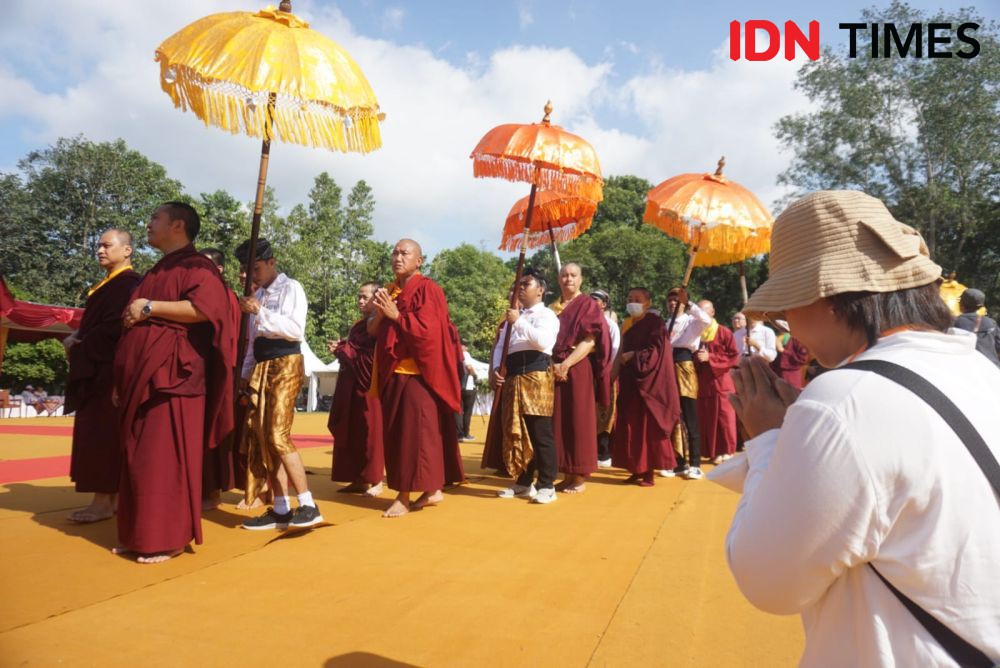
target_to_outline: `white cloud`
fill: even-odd
[[[532,10],[529,6],[523,5],[519,7],[518,12],[519,25],[521,29],[526,28],[534,23],[534,16]]]
[[[730,62],[724,44],[709,70],[689,72],[661,68],[614,85],[610,62],[587,63],[571,50],[516,46],[481,56],[470,55],[464,67],[452,65],[428,48],[405,46],[359,34],[335,8],[297,1],[295,10],[353,54],[371,83],[388,118],[383,126],[384,148],[366,156],[340,154],[283,144],[272,146],[269,179],[284,208],[305,200],[314,176],[325,169],[346,189],[362,177],[373,187],[377,201],[376,237],[390,241],[405,235],[420,239],[430,253],[463,241],[496,247],[502,222],[512,203],[527,193],[527,185],[473,178],[469,153],[486,130],[500,123],[538,121],[547,98],[555,105],[553,121],[590,140],[600,154],[605,174],[634,173],[656,182],[681,171],[712,171],[720,154],[726,154],[729,176],[753,189],[767,205],[779,194],[774,180],[789,158],[776,153],[770,127],[780,116],[803,107],[803,100],[790,88],[797,64],[778,60],[767,63]],[[153,49],[169,34],[206,13],[240,9],[238,0],[177,0],[170,6],[141,3],[97,6],[86,0],[64,0],[58,13],[45,10],[41,3],[18,3],[0,31],[0,90],[0,121],[27,121],[30,142],[38,146],[81,133],[97,141],[119,137],[165,167],[193,193],[225,189],[245,201],[253,198],[260,144],[255,139],[227,134],[175,109],[159,88]],[[85,63],[69,88],[54,91],[14,69],[12,53],[25,61]],[[642,127],[641,134],[603,125],[597,120],[608,109]]]
[[[382,23],[384,30],[391,31],[398,31],[403,28],[403,23],[406,13],[402,7],[393,6],[386,9],[383,13]]]

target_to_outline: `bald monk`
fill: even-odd
[[[108,519],[114,515],[120,472],[120,441],[117,431],[107,427],[116,423],[117,411],[112,402],[114,351],[122,332],[122,314],[140,277],[132,268],[133,239],[129,231],[110,229],[103,233],[98,242],[97,259],[105,274],[103,279],[89,290],[83,318],[79,329],[63,340],[69,361],[69,374],[66,391],[65,410],[67,414],[75,411],[70,469],[70,476],[78,492],[94,494],[92,504],[69,515],[70,520],[80,523],[90,523]]]
[[[737,435],[736,413],[728,398],[735,390],[730,372],[738,366],[740,358],[732,331],[717,322],[713,303],[704,299],[697,305],[712,319],[701,335],[701,343],[694,360],[698,381],[697,411],[702,447],[702,454],[716,464],[735,452]]]
[[[113,551],[118,554],[135,553],[140,563],[161,563],[182,552],[192,539],[201,544],[201,486],[204,448],[213,447],[234,428],[231,410],[238,316],[226,287],[213,263],[195,250],[192,244],[201,226],[197,212],[187,203],[171,202],[158,206],[146,227],[149,244],[165,253],[135,289],[123,318],[125,330],[116,352],[114,364],[115,390],[121,414],[120,425],[123,458],[118,507],[118,546]]]
[[[623,324],[620,352],[612,373],[619,381],[617,405],[618,420],[613,435],[612,466],[628,470],[632,475],[624,482],[646,487],[653,487],[655,470],[674,469],[676,462],[671,435],[681,416],[680,400],[673,367],[673,356],[664,321],[657,313],[650,312],[651,294],[647,288],[638,287],[630,290],[627,299],[628,317]]]
[[[456,365],[460,353],[449,318],[446,299],[440,285],[420,274],[423,258],[420,245],[410,239],[402,239],[395,245],[391,256],[395,281],[386,288],[381,288],[374,294],[375,316],[370,322],[369,331],[377,334],[373,384],[382,402],[387,482],[399,494],[382,516],[394,518],[442,501],[446,475],[464,478],[460,461],[453,461],[458,451],[457,430],[453,414],[460,410],[460,388]],[[411,491],[421,491],[420,497],[410,504]]]
[[[586,476],[597,470],[596,404],[607,405],[610,401],[611,343],[607,324],[602,310],[596,301],[581,293],[583,276],[580,265],[571,262],[564,265],[560,272],[561,299],[556,306],[560,323],[558,338],[553,348],[553,370],[556,382],[553,422],[558,453],[559,469],[565,476],[556,489],[568,493],[584,492]]]
[[[374,316],[373,295],[380,286],[376,283],[365,283],[358,289],[357,304],[362,316],[352,327],[346,339],[331,343],[330,351],[339,361],[340,367],[327,425],[334,441],[331,480],[350,483],[337,491],[344,493],[359,493],[376,498],[383,490],[384,459],[382,414],[380,400],[370,392],[376,337],[367,332],[368,319]]]

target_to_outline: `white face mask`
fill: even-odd
[[[626,309],[629,315],[634,317],[641,315],[644,311],[644,305],[641,303],[626,303]]]

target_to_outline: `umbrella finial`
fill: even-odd
[[[723,155],[719,160],[717,164],[717,168],[713,176],[719,177],[723,176],[723,169],[725,165],[725,158]]]
[[[550,123],[550,116],[553,110],[553,106],[551,100],[548,100],[544,108],[544,116],[542,120],[543,123],[548,124]]]
[[[279,11],[285,12],[290,14],[292,10],[291,0],[281,0],[279,7]]]

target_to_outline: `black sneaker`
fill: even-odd
[[[306,528],[325,522],[316,505],[304,505],[296,508],[291,515],[291,519],[288,525],[294,528]]]
[[[269,508],[266,512],[260,516],[248,519],[242,525],[243,528],[249,530],[284,530],[288,528],[289,523],[293,518],[293,512],[290,511],[283,514],[276,513],[273,508]]]

